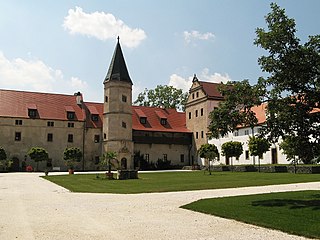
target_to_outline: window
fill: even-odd
[[[127,102],[127,96],[123,95],[122,96],[122,102]]]
[[[21,132],[15,132],[15,141],[21,141]]]
[[[31,118],[35,118],[37,115],[37,110],[35,109],[28,109],[28,116]]]
[[[105,132],[104,135],[104,139],[108,138],[107,137]]]
[[[147,120],[147,118],[145,117],[140,117],[140,123],[142,124],[146,124]]]
[[[53,134],[52,133],[48,133],[47,136],[47,140],[48,142],[52,142],[53,140]]]
[[[198,117],[198,110],[195,111],[195,116]]]
[[[191,119],[191,112],[189,112],[189,119]]]
[[[22,120],[15,120],[15,125],[22,125]]]
[[[239,136],[239,131],[237,129],[234,133],[234,136]]]
[[[180,162],[183,163],[184,163],[184,154],[181,154],[180,157]]]
[[[68,127],[74,127],[74,123],[68,123]]]
[[[71,120],[75,119],[75,112],[67,112],[67,119]]]
[[[245,135],[249,135],[249,130],[245,130]]]
[[[249,151],[247,149],[245,152],[245,159],[248,160],[249,160]]]
[[[127,127],[125,122],[122,122],[122,127],[125,128]]]
[[[168,160],[167,155],[168,154],[163,154],[163,160],[166,161]]]
[[[95,163],[96,165],[100,163],[100,157],[99,156],[95,156]]]
[[[99,143],[100,141],[100,135],[95,135],[94,137],[94,141],[95,143]]]
[[[198,139],[198,132],[196,132],[196,139]]]
[[[99,119],[99,115],[97,114],[92,114],[91,116],[91,120],[95,122],[97,122]]]
[[[192,99],[194,99],[195,95],[194,97],[194,92],[192,95]]]
[[[73,142],[73,134],[68,134],[68,142]]]
[[[201,138],[204,138],[204,133],[205,132],[201,131]]]
[[[105,96],[105,102],[108,102],[108,96]]]
[[[196,92],[196,96],[198,99],[199,95],[199,92]]]
[[[145,159],[148,163],[149,161],[149,154],[145,154]]]
[[[203,116],[203,108],[201,108],[200,113],[201,116]]]
[[[47,124],[48,127],[53,127],[54,126],[54,122],[52,121],[48,121]]]
[[[160,122],[162,125],[166,125],[167,123],[167,119],[162,118]]]

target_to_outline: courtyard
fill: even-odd
[[[179,207],[200,199],[227,196],[234,196],[260,193],[279,192],[303,190],[320,190],[320,182],[290,184],[267,186],[192,191],[137,194],[108,194],[86,193],[73,193],[40,177],[41,173],[0,173],[0,209],[1,213],[0,224],[0,239],[124,239],[306,239],[302,237],[290,235],[280,232],[213,216],[197,213]]]

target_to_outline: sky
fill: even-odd
[[[122,49],[133,85],[133,101],[145,88],[153,89],[158,85],[169,85],[188,91],[195,73],[200,81],[217,82],[235,81],[248,79],[253,85],[260,76],[264,76],[256,60],[266,52],[253,44],[257,27],[266,28],[264,17],[270,12],[270,0],[163,0],[159,1],[141,0],[97,0],[83,1],[69,0],[65,1],[39,0],[0,0],[0,89],[69,94],[81,91],[85,101],[103,102],[103,83],[119,36]],[[307,41],[309,35],[320,34],[320,0],[280,0],[275,2],[281,7],[285,9],[288,16],[296,21],[297,36],[301,39],[301,43]]]

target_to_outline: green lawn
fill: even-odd
[[[194,171],[192,172],[171,172],[139,173],[139,179],[131,180],[109,180],[105,179],[105,175],[101,174],[99,178],[96,178],[96,174],[83,174],[67,175],[51,176],[43,177],[46,179],[64,187],[74,192],[108,193],[141,193],[160,192],[179,191],[228,188],[251,186],[255,186],[281,184],[304,182],[320,181],[320,174],[302,174],[280,173],[267,173],[245,172],[215,172],[211,175],[205,174],[201,171]]]
[[[182,207],[183,208],[227,218],[235,219],[244,222],[269,228],[276,229],[289,233],[314,238],[320,238],[320,191],[302,191],[300,192],[274,193],[233,197],[200,200]]]

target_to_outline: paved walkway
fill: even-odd
[[[95,194],[71,193],[67,190],[41,178],[35,173],[10,173],[0,175],[0,240],[21,239],[25,240],[38,239],[64,239],[75,239],[79,240],[86,239],[149,239],[220,239],[231,239],[242,240],[253,239],[292,240],[305,238],[290,235],[277,231],[262,228],[230,220],[181,209],[180,206],[202,198],[240,195],[281,191],[306,190],[320,190],[320,182],[271,186],[213,190],[180,192],[125,195],[109,194]]]

